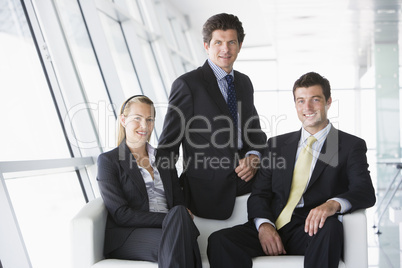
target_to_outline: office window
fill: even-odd
[[[143,54],[145,58],[153,88],[144,88],[144,92],[154,95],[153,97],[155,101],[160,102],[165,102],[167,99],[167,94],[163,85],[154,54],[153,50],[152,45],[148,40],[140,39]]]
[[[171,28],[175,38],[178,50],[182,53],[187,57],[191,57],[192,56],[190,52],[189,45],[187,38],[185,34],[185,26],[181,23],[175,18],[173,18],[169,20]]]
[[[157,114],[162,116],[159,116],[155,123],[155,130],[158,136],[161,133],[163,125],[163,118],[166,113],[167,109],[166,105],[168,96],[163,84],[161,78],[151,45],[147,40],[140,39],[142,50],[144,54],[143,54],[146,60],[146,64],[147,66],[152,87],[148,88],[144,88],[144,93],[152,99],[156,105],[157,110]]]
[[[360,105],[356,111],[357,115],[359,116],[358,120],[359,120],[358,124],[359,136],[366,140],[368,150],[372,150],[376,148],[376,112],[373,108],[373,103],[375,103],[376,94],[374,89],[367,89],[363,90],[362,89],[359,97]]]
[[[68,258],[70,250],[69,245],[69,224],[71,219],[85,203],[80,187],[76,179],[74,180],[76,176],[75,172],[65,172],[65,173],[14,178],[6,173],[6,183],[20,227],[29,256],[33,267],[48,268],[70,268]]]
[[[114,0],[115,3],[123,9],[127,11],[134,19],[142,24],[144,24],[144,19],[142,13],[141,15],[141,10],[138,0]]]
[[[0,66],[2,89],[0,93],[0,109],[2,130],[0,134],[0,161],[4,161],[7,165],[8,161],[35,160],[46,162],[46,159],[67,158],[71,156],[58,112],[58,108],[53,97],[52,91],[49,86],[30,32],[20,1],[0,1],[1,10],[0,15],[0,41],[2,48],[0,52]],[[41,173],[28,171],[2,174],[19,224],[26,247],[33,267],[49,268],[58,267],[66,268],[70,266],[68,260],[69,244],[68,225],[71,218],[85,202],[76,172],[63,170],[56,174]]]
[[[75,67],[79,73],[83,88],[84,93],[88,102],[88,106],[81,104],[82,108],[89,107],[96,125],[99,137],[102,143],[102,147],[106,148],[115,146],[115,129],[114,131],[115,120],[110,103],[110,101],[96,57],[77,2],[66,0],[55,1],[65,35],[67,39],[69,48],[71,51]]]
[[[183,62],[180,56],[174,53],[172,53],[171,58],[171,60],[175,69],[175,73],[179,75],[183,74],[187,71],[188,71],[185,64]]]
[[[139,83],[132,58],[128,50],[127,46],[126,41],[122,32],[121,26],[119,22],[108,16],[104,12],[99,12],[99,16],[101,20],[105,35],[106,35],[107,41],[114,60],[115,67],[117,71],[125,96],[128,97],[133,95],[142,94],[141,87]]]
[[[0,57],[2,64],[0,64],[1,81],[0,102],[1,125],[0,138],[0,161],[29,160],[70,157],[70,155],[59,119],[58,114],[38,57],[21,5],[18,1],[12,1],[7,5],[3,5],[3,9],[0,13],[1,19],[0,41],[2,48],[0,52]]]
[[[163,35],[166,41],[166,44],[170,47],[176,49],[178,49],[178,45],[176,41],[170,21],[169,16],[169,14],[166,14],[164,7],[160,4],[156,7],[158,7],[157,11],[159,16],[158,17]]]

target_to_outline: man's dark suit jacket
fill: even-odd
[[[364,140],[336,129],[332,126],[320,153],[307,188],[303,196],[304,200],[304,207],[296,209],[297,213],[306,217],[310,210],[324,203],[331,198],[343,198],[349,201],[351,205],[350,213],[356,210],[373,206],[376,199],[374,190],[368,169],[366,154],[367,149]],[[297,149],[301,131],[297,131],[275,137],[269,139],[267,148],[251,194],[248,201],[248,216],[250,220],[257,218],[266,218],[274,223],[285,206],[289,197]]]
[[[120,145],[120,146],[108,152],[102,153],[98,158],[98,173],[97,178],[103,200],[108,212],[105,235],[104,252],[105,256],[122,245],[134,229],[143,227],[154,228],[161,228],[166,213],[149,212],[149,201],[145,183],[141,173],[132,154],[124,141]],[[184,198],[178,180],[177,172],[174,167],[174,163],[168,163],[168,154],[161,150],[157,150],[156,161],[158,170],[162,179],[168,206],[169,209],[177,205],[184,205]]]
[[[180,178],[184,191],[186,204],[194,214],[201,217],[217,219],[225,219],[229,218],[233,210],[236,194],[237,175],[234,171],[239,159],[243,158],[247,151],[254,150],[262,152],[266,144],[266,135],[261,129],[258,115],[253,103],[253,87],[249,77],[235,70],[234,75],[234,80],[241,123],[243,147],[240,152],[237,148],[237,131],[233,131],[233,122],[226,119],[231,117],[227,104],[218,86],[217,79],[207,61],[204,65],[176,79],[172,86],[169,101],[169,107],[165,120],[162,134],[159,140],[159,147],[168,150],[178,156],[180,144],[182,145],[184,170]]]

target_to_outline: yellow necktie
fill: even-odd
[[[315,136],[310,136],[307,141],[307,145],[301,152],[297,160],[295,165],[291,187],[290,194],[288,201],[286,205],[280,214],[275,223],[278,230],[288,223],[290,220],[294,209],[300,200],[304,191],[306,186],[309,179],[311,165],[313,156],[312,149],[312,145],[316,140]]]

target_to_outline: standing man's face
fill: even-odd
[[[327,112],[332,102],[331,96],[326,102],[323,91],[320,85],[316,85],[309,87],[304,87],[296,88],[295,93],[295,105],[298,115],[299,119],[303,124],[304,129],[308,131],[312,135],[318,132],[324,128],[328,123]]]
[[[204,47],[207,53],[210,60],[215,64],[221,68],[228,73],[232,71],[234,63],[241,48],[242,44],[238,42],[237,31],[232,29],[225,30],[227,31],[219,30],[215,30],[212,34],[212,38],[209,44],[204,42]]]

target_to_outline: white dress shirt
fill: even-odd
[[[148,170],[138,165],[139,168],[145,183],[148,195],[149,203],[149,208],[151,212],[162,212],[166,213],[169,211],[165,194],[163,183],[161,179],[160,174],[158,170],[155,165],[155,160],[156,150],[147,142],[147,150],[150,164],[153,170],[154,174],[154,179],[152,176],[148,171]]]

